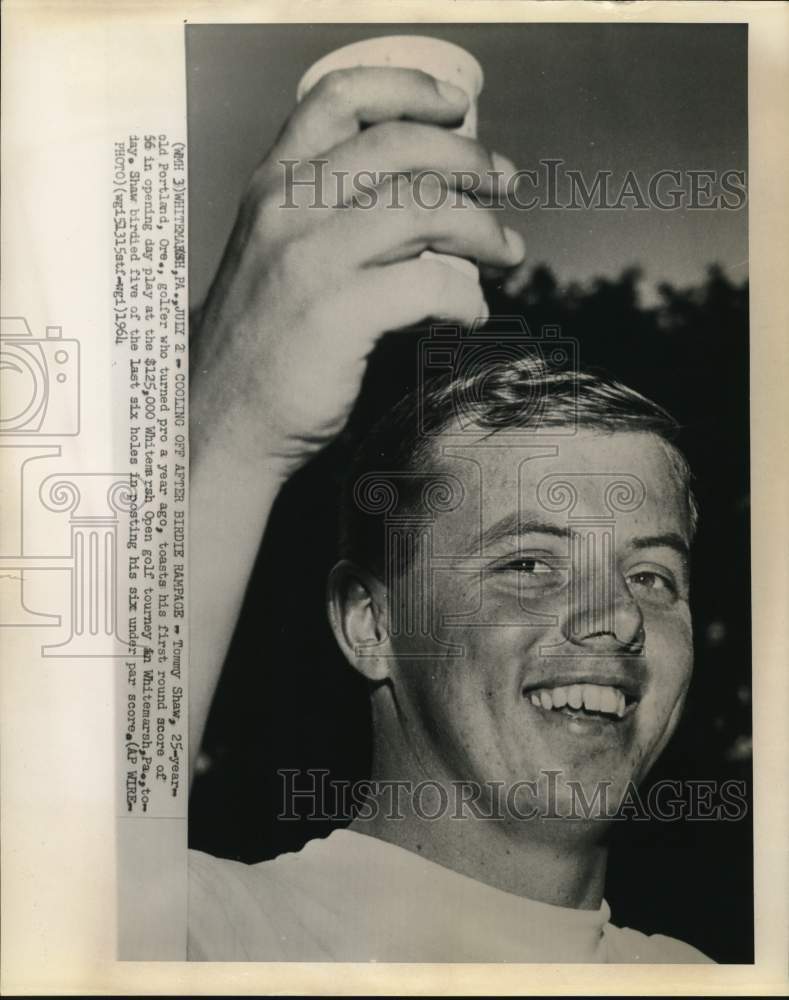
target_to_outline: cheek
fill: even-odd
[[[693,664],[692,630],[689,613],[682,613],[663,619],[647,623],[647,653],[653,693],[651,700],[654,712],[667,725],[675,726],[691,680]]]
[[[527,629],[494,625],[490,627],[456,627],[441,630],[441,639],[463,649],[462,655],[401,659],[398,666],[399,696],[401,705],[411,717],[417,717],[422,727],[459,746],[482,748],[487,742],[487,734],[501,730],[513,708],[513,692],[519,692],[524,655],[523,644]]]
[[[465,778],[482,778],[492,767],[498,774],[500,732],[507,727],[502,717],[505,693],[497,688],[497,679],[469,657],[433,661],[425,660],[422,665],[399,671],[399,709],[414,740],[424,749],[423,765],[439,769],[431,778],[444,772]]]
[[[645,624],[648,654],[652,653],[648,646],[653,646],[658,666],[674,679],[675,683],[686,687],[690,680],[693,662],[693,634],[689,609],[685,605],[670,615],[662,616],[652,621],[647,620]]]
[[[472,574],[464,574],[453,586],[437,589],[434,605],[435,619],[440,626],[440,634],[449,641],[462,645],[471,656],[482,662],[495,650],[501,655],[522,656],[536,641],[545,641],[545,635],[557,628],[567,608],[567,595],[563,592],[538,599],[509,580],[494,576],[476,577]]]
[[[463,651],[461,655],[450,658],[439,668],[445,673],[443,696],[467,717],[476,709],[478,717],[489,716],[499,719],[514,710],[513,698],[518,701],[525,667],[537,657],[544,643],[553,644],[552,636],[558,626],[565,596],[554,597],[552,601],[533,602],[528,610],[524,609],[514,588],[496,585],[494,581],[481,590],[478,582],[466,580],[452,587],[442,588],[434,606],[436,621],[443,622],[445,615],[468,615],[466,622],[444,625],[438,630],[441,640]]]

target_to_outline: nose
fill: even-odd
[[[623,575],[616,566],[612,558],[574,559],[570,577],[568,613],[565,620],[565,638],[577,645],[598,645],[607,638],[620,652],[637,655],[643,651],[645,640],[644,620],[640,606],[634,598]]]
[[[629,653],[637,655],[643,651],[646,637],[645,632],[643,614],[638,602],[634,600],[626,581],[621,573],[617,573],[613,614],[613,635],[621,646]]]

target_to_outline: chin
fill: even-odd
[[[613,820],[628,793],[632,794],[637,782],[634,770],[627,766],[613,768],[600,761],[597,766],[591,765],[584,767],[546,769],[541,777],[540,807],[547,819],[562,818],[581,829],[586,821],[599,825]]]

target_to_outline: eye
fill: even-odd
[[[559,589],[564,586],[566,574],[556,567],[549,558],[540,558],[536,556],[520,556],[506,560],[497,567],[496,572],[505,574],[511,579],[517,582],[518,589],[525,593],[545,593]]]
[[[555,569],[545,561],[534,557],[522,557],[508,563],[505,568],[529,576],[537,576],[556,573]]]
[[[651,569],[641,569],[628,575],[626,579],[631,591],[647,597],[654,601],[665,604],[671,603],[677,598],[677,588],[675,582],[670,574]]]

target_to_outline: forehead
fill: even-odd
[[[627,533],[678,533],[687,538],[689,527],[686,487],[680,480],[668,444],[650,432],[604,432],[583,428],[571,436],[540,435],[533,443],[513,444],[497,434],[469,440],[468,444],[444,444],[439,436],[434,449],[435,471],[450,476],[462,500],[452,510],[435,515],[434,536],[438,544],[455,547],[464,540],[472,543],[504,519],[516,524],[539,523],[562,528],[578,523],[613,521]]]

